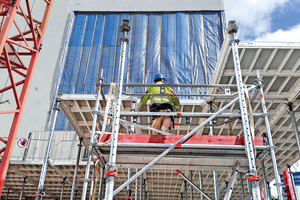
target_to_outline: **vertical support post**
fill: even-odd
[[[218,179],[218,172],[217,171],[213,171],[214,185],[214,192],[215,200],[219,200],[219,194]]]
[[[100,170],[100,180],[99,187],[98,196],[98,200],[102,200],[103,199],[102,194],[103,179],[104,173],[104,167],[101,167]]]
[[[218,178],[217,171],[213,171],[214,183],[214,192],[215,200],[219,200],[218,182]],[[213,119],[209,122],[210,126],[210,130],[209,135],[214,135],[213,120]],[[213,113],[212,103],[214,102],[208,102],[209,106],[208,114],[209,113]]]
[[[96,129],[98,112],[101,92],[102,88],[101,90],[102,83],[106,80],[102,77],[103,75],[103,68],[101,71],[101,74],[97,82],[97,93],[96,97],[95,108],[93,114],[93,121],[91,133],[89,149],[88,153],[88,157],[85,174],[83,187],[82,194],[82,200],[86,200],[86,196],[89,179],[90,166],[91,164],[93,147],[92,145],[94,141],[94,137]]]
[[[193,200],[193,187],[194,186],[190,185],[190,195],[191,193],[190,199]],[[192,183],[192,171],[190,171],[190,179]]]
[[[75,193],[75,200],[77,200],[78,190],[76,190]]]
[[[143,186],[142,188],[143,182],[143,174],[141,174],[141,179],[140,192],[140,200],[142,200]]]
[[[257,83],[260,89],[260,97],[261,101],[262,111],[264,115],[265,124],[266,128],[267,135],[270,148],[270,152],[272,160],[274,173],[276,183],[276,187],[279,200],[283,200],[282,195],[282,185],[278,171],[277,165],[274,148],[271,131],[269,123],[269,119],[268,119],[266,106],[264,96],[262,85],[262,82],[260,78],[259,72],[257,69]]]
[[[293,187],[292,181],[289,173],[289,169],[287,169],[282,173],[285,186],[285,190],[287,197],[288,200],[295,200],[295,197]]]
[[[261,167],[263,176],[264,186],[264,195],[266,200],[270,200],[271,196],[270,198],[268,192],[268,187],[267,178],[265,172],[264,160],[262,158],[261,163]]]
[[[295,112],[293,110],[292,102],[289,102],[287,105],[289,109],[289,112],[288,113],[290,114],[292,122],[293,127],[296,140],[298,148],[298,151],[300,155],[300,140],[299,131],[298,131],[296,119],[294,114]]]
[[[202,171],[199,171],[199,180],[200,188],[203,192],[203,184],[202,175]],[[203,200],[203,195],[204,194],[200,193],[200,200]]]
[[[26,176],[23,181],[23,182],[20,195],[19,200],[23,199],[22,198],[22,196],[26,182]]]
[[[56,122],[57,114],[58,114],[60,101],[58,100],[56,100],[56,105],[53,109],[54,111],[54,115],[52,123],[51,130],[49,136],[48,142],[46,150],[46,154],[45,156],[43,165],[40,177],[38,189],[35,195],[36,196],[36,200],[41,200],[42,198],[43,191],[44,185],[45,180],[47,171],[48,161],[49,158],[52,141],[53,136],[54,134],[54,130]]]
[[[79,139],[78,150],[77,157],[75,167],[73,179],[72,185],[71,194],[70,200],[73,200],[74,198],[74,194],[76,186],[76,182],[78,169],[80,158],[81,149],[82,145],[82,138]]]
[[[127,193],[125,199],[131,199],[131,183],[127,185]],[[128,168],[128,179],[130,179],[132,175],[132,171],[131,168]]]
[[[180,193],[180,200],[183,200],[183,193]]]
[[[129,40],[126,36],[129,31],[130,31],[129,20],[123,19],[123,23],[121,27],[121,33],[122,31],[124,37],[120,38],[121,45],[121,49],[119,66],[119,70],[117,84],[117,89],[116,104],[114,112],[114,117],[112,134],[111,138],[112,138],[111,144],[110,155],[110,159],[107,168],[108,168],[107,177],[106,189],[105,198],[107,200],[113,200],[114,180],[115,180],[116,172],[115,174],[116,169],[115,162],[116,164],[117,147],[119,126],[120,112],[122,94],[123,82],[126,52],[126,45],[128,44]],[[86,200],[83,197],[82,200]]]
[[[5,200],[8,200],[9,195],[10,191],[11,188],[8,188],[7,194]]]
[[[61,192],[60,199],[60,200],[64,199],[63,198],[64,191],[65,181],[67,177],[64,177],[63,179]]]
[[[298,199],[297,195],[296,186],[295,188],[295,183],[292,171],[291,170],[291,166],[288,166],[289,172],[291,178],[294,194],[294,196],[296,200]]]
[[[94,184],[95,174],[96,166],[96,162],[94,162],[92,174],[91,184],[90,189],[89,200],[92,200],[93,192]]]
[[[184,184],[185,194],[185,200],[187,200],[187,182],[188,181],[184,180]]]
[[[146,179],[143,179],[143,200],[146,200]]]
[[[255,160],[253,144],[252,139],[252,134],[250,131],[249,119],[248,114],[245,93],[244,93],[246,88],[244,86],[242,78],[240,63],[238,49],[238,40],[235,39],[235,35],[238,29],[235,23],[235,21],[229,21],[228,28],[228,33],[231,34],[232,38],[230,44],[232,48],[232,52],[236,79],[239,99],[240,109],[243,127],[243,131],[245,140],[245,145],[246,153],[248,158],[249,174],[249,179],[248,179],[251,185],[252,193],[253,200],[261,200],[260,193],[259,184],[258,182],[259,178],[257,175],[256,165]]]
[[[245,200],[244,188],[243,179],[243,175],[241,171],[240,174],[240,181],[241,187],[242,197],[241,195],[242,200]]]
[[[136,180],[135,193],[135,200],[138,200],[138,196],[139,182],[139,178],[138,176]],[[138,170],[137,168],[136,172],[137,174]]]
[[[135,110],[136,101],[134,100],[131,101],[132,105],[131,112],[134,112]],[[136,117],[132,116],[131,118],[131,122],[136,123]],[[135,127],[132,123],[131,128],[131,129],[134,133],[134,127]]]

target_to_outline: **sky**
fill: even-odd
[[[296,42],[300,42],[300,0],[265,0],[261,1],[257,0],[223,0],[225,9],[226,25],[229,20],[236,20],[236,23],[239,28],[237,36],[241,41],[275,41]]]

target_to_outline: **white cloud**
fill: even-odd
[[[299,24],[293,27],[288,30],[283,31],[285,30],[280,29],[272,33],[268,33],[261,36],[255,39],[258,41],[277,41],[294,42],[300,42],[300,36],[299,38],[300,32],[300,24]]]
[[[250,37],[255,37],[253,38],[259,37],[266,32],[270,32],[271,26],[271,20],[272,12],[276,9],[285,6],[289,2],[293,0],[265,0],[261,1],[257,0],[238,0],[240,1],[232,0],[224,0],[225,11],[226,17],[226,21],[232,20],[236,20],[237,26],[239,27],[238,36],[242,41]]]

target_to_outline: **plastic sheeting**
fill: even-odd
[[[217,12],[190,12],[158,13],[75,13],[75,16],[72,33],[69,44],[60,86],[59,92],[65,94],[95,94],[97,77],[99,76],[100,69],[103,69],[103,75],[107,83],[113,82],[117,81],[119,59],[120,55],[120,44],[119,39],[122,35],[120,28],[123,19],[129,19],[131,28],[129,35],[129,45],[127,45],[127,54],[124,74],[124,83],[153,83],[153,78],[156,73],[161,72],[166,78],[166,83],[175,84],[209,84],[217,62],[217,58],[221,48],[224,34],[224,11]],[[66,117],[60,112],[56,126],[56,130],[72,130],[72,128],[67,122]],[[186,94],[196,93],[203,94],[207,92],[205,88],[197,88],[184,90],[184,88],[174,88],[175,92],[180,92]],[[133,92],[144,92],[146,88],[136,87]],[[182,97],[180,98],[196,99],[200,97]],[[105,88],[104,92],[109,91]]]

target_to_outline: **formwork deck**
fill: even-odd
[[[279,173],[283,173],[287,165],[292,165],[300,158],[295,140],[290,117],[287,111],[286,102],[293,102],[297,123],[299,124],[300,100],[299,96],[300,86],[300,43],[240,42],[238,46],[243,78],[245,84],[251,85],[256,78],[256,70],[259,70],[263,80],[265,97],[276,155]],[[188,177],[192,171],[191,179],[199,186],[199,172],[202,171],[204,191],[212,198],[214,191],[213,184],[213,170],[218,171],[219,188],[221,199],[232,171],[237,162],[241,162],[240,172],[243,172],[244,185],[246,197],[250,197],[247,188],[247,159],[222,157],[216,158],[198,156],[175,155],[166,157],[148,170],[143,177],[147,179],[146,184],[149,199],[179,199],[180,193],[184,191],[183,180],[174,170],[179,169]],[[64,94],[61,98],[62,102],[61,107],[79,136],[84,138],[84,146],[88,145],[92,121],[92,113],[95,103],[96,95],[74,95]],[[116,179],[115,188],[127,180],[127,169],[132,168],[133,174],[155,158],[156,153],[146,151],[144,147],[138,147],[139,155],[129,155],[133,153],[128,153],[129,148],[120,146],[120,154],[117,158],[118,175]],[[235,84],[235,77],[233,65],[231,48],[229,44],[230,38],[226,35],[211,84]],[[11,164],[2,198],[4,197],[8,187],[11,187],[13,191],[19,191],[23,178],[13,170],[18,170],[27,176],[34,174],[36,182],[40,174],[31,172],[40,170],[41,166],[16,164]],[[220,125],[214,127],[216,136],[242,136],[242,126],[239,119],[232,121],[230,127],[228,123]],[[50,168],[47,175],[45,188],[58,195],[60,193],[61,175]],[[208,112],[208,107],[200,100],[181,100],[181,112]],[[208,98],[213,101],[215,111],[221,108],[233,97],[222,97]],[[270,153],[264,159],[268,182],[274,178]],[[196,126],[190,125],[175,126],[171,133],[175,135],[184,135]],[[266,130],[264,124],[258,126],[261,117],[257,116],[253,118],[256,128],[256,136],[260,137]],[[238,180],[234,187],[231,199],[241,199],[241,187]],[[132,104],[130,98],[124,97],[121,107],[123,111],[130,111]],[[72,179],[74,165],[68,166],[56,165]],[[252,104],[253,113],[261,113],[260,100],[258,96]],[[97,149],[99,154],[103,153],[104,160],[108,162],[108,147],[104,146]],[[225,88],[208,89],[210,94],[224,94]],[[194,134],[206,136],[209,132],[210,127],[206,126]],[[238,102],[224,112],[228,113],[238,113]],[[204,120],[196,117],[191,119],[191,124],[199,124]],[[151,117],[141,117],[141,122],[151,124]],[[114,198],[117,199],[125,199],[125,189]],[[83,174],[79,176],[78,189],[80,194]],[[262,177],[261,164],[257,162],[258,175]],[[70,183],[66,183],[66,195],[70,194]],[[194,190],[194,199],[200,199],[200,193]],[[140,130],[139,134],[149,135],[150,131],[146,130]],[[185,118],[174,121],[180,124],[185,124]],[[218,118],[217,123],[222,124],[227,118]],[[25,195],[32,196],[32,190],[25,190]],[[132,185],[133,197],[135,192],[135,180]],[[120,133],[128,134],[127,130],[121,128]],[[100,109],[104,110],[105,105],[102,100]],[[143,111],[149,111],[149,106],[145,106]],[[231,88],[231,94],[237,91]],[[190,196],[190,187],[188,187],[188,196]],[[260,181],[261,189],[264,182]],[[100,126],[96,130],[100,133]],[[157,148],[158,152],[164,150]],[[54,184],[59,186],[51,188]],[[263,154],[258,151],[258,156]],[[129,120],[129,117],[121,117]],[[230,153],[236,153],[242,149]],[[84,166],[80,166],[82,172]],[[122,150],[126,153],[121,154]],[[133,152],[137,150],[133,148]]]

